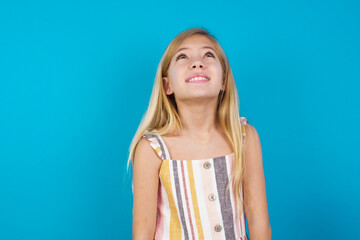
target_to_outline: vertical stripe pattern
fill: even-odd
[[[159,181],[157,209],[157,218],[154,239],[165,240],[169,239],[180,240],[196,239],[203,240],[227,239],[246,240],[245,221],[244,210],[239,217],[235,201],[235,197],[231,182],[226,193],[226,188],[232,174],[234,163],[234,152],[223,156],[207,159],[185,160],[172,160],[165,143],[161,136],[148,131],[143,137],[149,140],[150,144],[157,154],[163,161],[159,173]],[[246,118],[241,117],[242,131],[245,131]]]

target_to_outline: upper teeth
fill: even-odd
[[[188,81],[192,81],[203,80],[209,80],[207,78],[203,77],[196,77],[192,78]]]

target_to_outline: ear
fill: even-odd
[[[163,77],[163,84],[165,91],[165,92],[167,95],[171,95],[173,93],[171,88],[170,83],[167,77]]]

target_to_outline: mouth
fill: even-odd
[[[208,75],[201,73],[196,73],[198,74],[193,74],[188,77],[185,81],[185,82],[190,83],[205,83],[209,81],[210,81],[210,77]]]

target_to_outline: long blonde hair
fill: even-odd
[[[162,79],[167,76],[167,72],[172,58],[175,52],[185,39],[196,34],[205,35],[215,46],[215,51],[222,65],[225,87],[224,91],[220,91],[218,99],[216,115],[216,122],[220,124],[225,134],[231,143],[234,151],[234,170],[226,189],[228,192],[230,181],[233,181],[233,188],[236,205],[240,211],[238,217],[242,215],[244,199],[242,192],[244,186],[247,194],[248,192],[244,177],[245,171],[245,164],[243,146],[243,132],[241,127],[239,111],[239,103],[236,85],[228,60],[222,48],[217,41],[215,37],[211,35],[208,31],[202,28],[191,28],[180,33],[170,42],[163,55],[158,66],[151,96],[147,110],[141,121],[141,122],[130,145],[128,163],[127,167],[129,167],[130,159],[133,167],[133,157],[138,143],[146,131],[153,131],[152,134],[165,135],[169,135],[182,130],[182,124],[178,112],[174,94],[168,96],[165,92]]]

